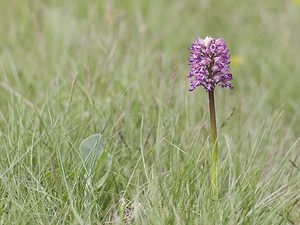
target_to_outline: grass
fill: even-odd
[[[161,1],[157,0],[117,1],[15,1],[0,2],[0,104],[0,224],[143,224],[300,224],[300,168],[298,139],[300,130],[299,103],[300,37],[300,5],[295,1],[215,1]],[[219,130],[219,164],[220,200],[214,201],[211,197],[208,99],[204,90],[188,94],[187,67],[188,47],[195,38],[208,35],[226,38],[233,56],[234,91],[217,89],[216,94],[217,115]],[[101,189],[85,195],[85,182],[79,150],[80,142],[91,134],[100,132],[104,136],[106,149],[113,155],[113,164],[106,185]]]

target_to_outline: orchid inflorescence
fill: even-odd
[[[234,88],[230,82],[232,79],[232,75],[230,71],[230,56],[228,48],[226,43],[223,38],[219,38],[215,39],[208,36],[204,39],[199,38],[195,40],[190,49],[189,65],[191,69],[188,76],[191,80],[191,86],[190,91],[194,90],[199,86],[203,86],[208,92],[212,92],[217,85],[223,87]]]

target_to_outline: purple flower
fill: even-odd
[[[206,37],[205,39],[197,38],[199,39],[195,40],[190,49],[189,65],[191,69],[188,75],[190,79],[191,85],[190,91],[195,90],[198,86],[202,86],[209,92],[213,91],[217,85],[223,88],[227,87],[232,89],[233,87],[230,82],[232,79],[232,75],[230,69],[230,56],[228,48],[226,43],[223,38],[219,38],[215,39],[210,37]]]

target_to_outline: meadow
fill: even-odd
[[[296,0],[249,0],[243,1],[191,0],[187,1],[173,0],[137,0],[61,1],[1,0],[0,5],[0,224],[207,224],[300,225],[300,99],[300,2]],[[189,93],[188,70],[189,47],[195,38],[208,36],[225,38],[231,53],[231,67],[233,75],[234,90],[217,89],[215,94],[219,135],[219,172],[220,194],[217,200],[212,198],[210,177],[211,147],[209,141],[209,117],[207,93],[201,89]],[[106,153],[113,157],[104,183],[101,187],[87,190],[83,164],[79,148],[81,142],[91,134],[102,134]]]

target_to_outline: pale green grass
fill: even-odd
[[[123,213],[124,221],[130,224],[300,224],[300,165],[298,140],[300,132],[299,98],[300,94],[300,6],[294,1],[250,1],[198,1],[194,0],[186,1],[139,0],[133,1],[29,1],[14,0],[0,2],[0,156],[0,224],[91,224],[120,223]],[[235,89],[231,91],[218,89],[216,95],[219,131],[220,171],[221,194],[218,201],[212,201],[210,182],[210,156],[207,94],[202,90],[188,94],[187,67],[188,47],[195,38],[208,35],[226,38],[235,61],[232,65]],[[113,165],[106,186],[99,191],[85,195],[85,182],[78,148],[81,141],[89,135],[98,132],[102,133],[107,149],[113,156]]]

